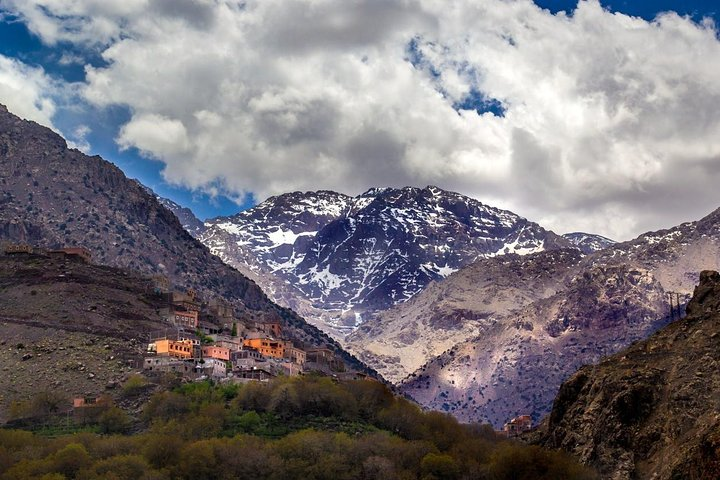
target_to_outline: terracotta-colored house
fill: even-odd
[[[532,429],[532,420],[530,415],[522,415],[512,419],[508,422],[504,424],[503,430],[506,435],[510,437],[517,436],[524,432],[528,431]]]
[[[178,341],[167,339],[155,340],[156,352],[159,355],[168,355],[180,358],[188,359],[193,357],[193,342],[190,340],[178,340]]]
[[[245,339],[243,343],[246,346],[254,348],[263,355],[276,358],[284,358],[285,352],[285,344],[281,341],[264,338],[256,338],[252,339]]]
[[[203,358],[210,358],[227,361],[230,361],[230,349],[226,347],[211,345],[207,345],[202,347],[202,354]]]

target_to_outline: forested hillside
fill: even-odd
[[[460,424],[450,416],[436,412],[425,413],[407,400],[396,397],[381,383],[365,380],[337,382],[327,377],[282,378],[269,383],[254,382],[239,386],[214,386],[207,382],[188,384],[155,393],[135,419],[116,407],[107,407],[93,430],[104,434],[83,432],[51,439],[40,435],[18,430],[0,430],[0,479],[179,479],[382,479],[591,479],[596,477],[565,454],[523,445],[500,437],[488,426]],[[132,395],[135,389],[125,385],[126,394]]]

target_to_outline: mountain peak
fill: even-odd
[[[567,240],[573,244],[585,254],[591,254],[609,247],[615,244],[615,241],[600,235],[582,232],[572,232],[561,235]]]
[[[523,254],[572,246],[568,241],[511,212],[486,206],[475,199],[429,185],[424,188],[408,186],[400,188],[373,188],[354,198],[334,192],[295,192],[271,198],[257,206],[232,217],[207,221],[208,229],[201,239],[217,254],[236,268],[249,268],[258,274],[283,279],[295,294],[283,289],[282,295],[297,295],[323,311],[332,313],[325,327],[343,336],[378,311],[409,299],[432,281],[441,279],[476,259],[511,253]],[[299,299],[275,297],[283,304],[297,306]]]

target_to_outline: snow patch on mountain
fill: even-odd
[[[207,221],[201,239],[211,250],[233,266],[257,274],[256,279],[279,303],[297,308],[308,305],[316,310],[306,313],[322,317],[317,324],[341,337],[378,312],[411,298],[431,282],[445,278],[475,260],[509,253],[528,254],[571,245],[568,241],[511,212],[490,207],[470,198],[431,186],[424,188],[373,188],[356,197],[327,191],[290,193],[271,198],[253,208],[232,216]]]

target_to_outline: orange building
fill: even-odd
[[[185,359],[193,357],[193,342],[190,340],[178,340],[178,341],[166,339],[155,340],[156,352],[159,355],[168,355]]]
[[[244,346],[255,348],[263,355],[276,358],[284,358],[285,354],[285,346],[284,342],[265,338],[255,338],[251,339],[245,339],[243,342]]]
[[[202,346],[202,352],[203,358],[210,358],[228,361],[230,360],[230,349],[226,347],[212,345]]]

